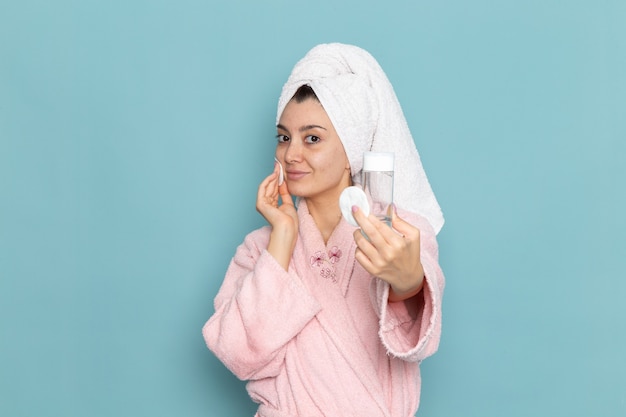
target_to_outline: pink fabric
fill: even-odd
[[[300,235],[287,273],[266,250],[271,229],[265,227],[252,232],[238,248],[215,300],[215,312],[202,329],[207,345],[239,379],[248,380],[247,389],[252,399],[259,404],[258,417],[372,416],[405,417],[413,416],[419,405],[420,381],[419,362],[437,350],[441,329],[441,302],[444,285],[444,276],[438,264],[438,249],[434,231],[426,220],[410,213],[399,211],[399,215],[421,230],[422,258],[426,279],[423,292],[405,302],[387,303],[389,285],[368,274],[354,259],[355,244],[352,234],[355,229],[342,219],[325,246],[304,201],[299,203]]]

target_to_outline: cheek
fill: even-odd
[[[335,153],[330,155],[325,159],[323,168],[325,172],[326,172],[336,180],[338,180],[342,178],[346,170],[346,166],[347,162],[344,158],[340,156],[342,154],[338,153],[342,150],[340,150]]]
[[[277,158],[283,165],[285,162],[285,154],[286,148],[283,146],[277,146],[275,152],[275,158]]]

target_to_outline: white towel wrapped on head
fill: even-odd
[[[355,183],[360,183],[364,151],[391,152],[395,153],[394,201],[397,206],[426,217],[437,234],[442,227],[445,220],[426,176],[417,150],[393,87],[379,64],[367,51],[355,46],[337,43],[318,45],[311,50],[297,63],[282,90],[278,105],[277,124],[286,105],[301,85],[310,85],[329,117],[342,142],[350,163],[352,178]],[[376,201],[376,190],[372,190],[372,197]]]

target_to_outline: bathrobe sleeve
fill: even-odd
[[[215,312],[203,328],[203,336],[208,346],[233,374],[243,380],[260,379],[277,375],[282,364],[286,347],[289,343],[321,309],[320,305],[309,293],[291,267],[289,272],[285,271],[266,250],[269,239],[269,227],[250,233],[238,248],[231,262],[221,287],[214,301]]]
[[[398,302],[388,302],[389,284],[377,278],[372,281],[372,292],[376,300],[376,307],[379,318],[380,326],[379,334],[383,344],[391,355],[412,362],[420,361],[435,353],[438,347],[441,333],[442,308],[442,298],[445,282],[444,276],[438,262],[438,246],[434,230],[427,220],[420,216],[405,212],[398,212],[401,217],[420,229],[421,259],[425,274],[423,290],[418,294],[410,299]]]

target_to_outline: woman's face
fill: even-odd
[[[300,103],[292,100],[287,104],[280,118],[277,128],[277,140],[276,157],[284,167],[285,177],[290,193],[297,196],[312,199],[319,198],[337,200],[344,188],[350,185],[350,177],[349,162],[342,144],[329,118],[321,104],[315,98],[309,98]]]

